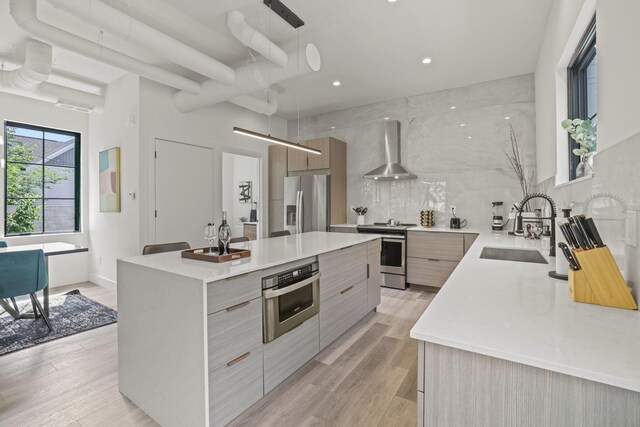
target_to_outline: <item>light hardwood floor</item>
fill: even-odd
[[[295,426],[312,425],[351,426],[415,426],[416,409],[417,345],[409,336],[409,330],[434,297],[434,293],[413,290],[401,291],[382,288],[382,300],[377,312],[370,314],[245,413],[230,424],[236,426]],[[135,426],[158,425],[119,392],[117,384],[117,328],[114,324],[0,357],[0,426]],[[53,290],[54,295],[78,288],[86,296],[116,309],[116,291],[85,283]]]

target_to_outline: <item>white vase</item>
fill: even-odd
[[[357,219],[356,222],[357,225],[364,225],[365,223],[365,216],[363,215],[357,215],[356,218]]]

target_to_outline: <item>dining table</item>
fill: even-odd
[[[47,276],[49,280],[49,258],[53,256],[57,256],[83,252],[87,252],[89,248],[82,246],[64,242],[51,242],[45,243],[9,246],[4,248],[0,248],[0,253],[42,249],[45,259],[45,264],[47,271]],[[4,300],[0,298],[0,306],[15,319],[22,318],[30,318],[34,317],[33,311],[21,314]],[[49,315],[49,282],[43,289],[43,308],[47,316]]]

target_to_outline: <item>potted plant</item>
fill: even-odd
[[[580,147],[573,149],[573,154],[580,157],[580,162],[576,168],[576,178],[587,176],[593,174],[592,157],[597,148],[597,124],[590,120],[577,119],[566,119],[561,122],[562,128],[568,132],[571,137]]]

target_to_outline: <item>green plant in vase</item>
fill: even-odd
[[[562,128],[569,133],[570,137],[578,144],[579,148],[573,148],[573,154],[580,157],[580,162],[576,168],[576,178],[584,177],[593,173],[592,163],[592,157],[597,149],[597,124],[589,119],[585,120],[577,118],[575,119],[566,119],[561,122]]]

